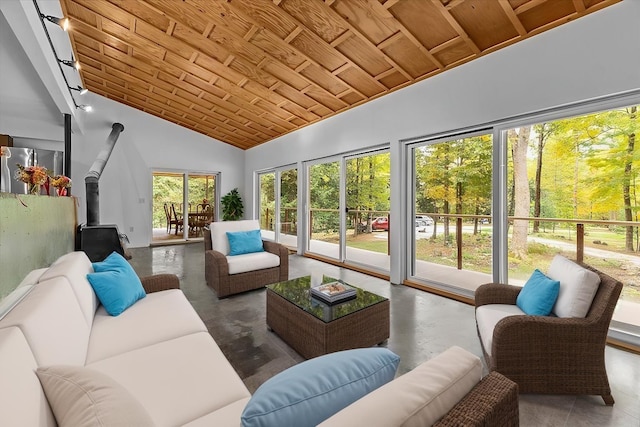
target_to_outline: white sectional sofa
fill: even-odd
[[[0,321],[0,426],[56,426],[55,420],[35,371],[37,367],[53,365],[85,366],[106,374],[124,387],[141,403],[157,426],[196,425],[239,425],[240,414],[251,395],[231,366],[180,289],[177,277],[170,274],[141,279],[148,295],[117,317],[109,316],[99,303],[85,276],[93,271],[91,263],[83,252],[74,252],[61,257],[50,268],[32,272],[14,294],[23,296]]]
[[[225,357],[180,289],[178,278],[173,275],[159,275],[141,279],[147,295],[116,317],[110,316],[100,304],[85,276],[94,269],[83,251],[64,255],[48,268],[31,272],[14,292],[0,303],[0,426],[57,426],[52,407],[59,409],[58,396],[45,393],[36,371],[48,367],[67,367],[82,372],[95,372],[113,382],[127,394],[117,402],[135,403],[148,413],[148,422],[132,422],[135,411],[123,409],[115,403],[104,412],[115,413],[126,421],[116,425],[197,426],[240,426],[242,413],[251,398],[250,393]],[[340,426],[360,424],[357,420],[367,420],[367,425],[427,425],[424,420],[440,420],[437,425],[518,425],[517,385],[495,372],[481,380],[481,363],[479,358],[459,348],[453,348],[378,389],[338,412],[323,425]],[[96,393],[104,393],[104,387],[98,387]]]

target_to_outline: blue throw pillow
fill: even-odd
[[[537,269],[536,269],[528,280],[519,294],[516,301],[516,305],[525,313],[531,315],[536,315],[545,316],[549,315],[555,303],[559,293],[560,282],[549,278]]]
[[[128,262],[120,255],[114,251],[105,261],[93,264],[95,272],[87,274],[87,278],[98,298],[105,309],[112,316],[116,316],[120,314],[140,299],[146,296],[144,289],[138,276]]]
[[[260,230],[252,230],[250,231],[226,232],[229,243],[230,249],[229,255],[238,255],[265,251],[264,250]]]
[[[268,380],[259,387],[245,407],[241,417],[243,427],[289,426],[304,427],[317,425],[360,398],[390,381],[394,378],[400,358],[388,349],[382,348],[364,348],[333,353],[308,360],[285,370]]]
[[[110,255],[100,262],[95,262],[91,264],[95,272],[99,272],[112,271],[118,269],[124,269],[131,268],[129,262],[122,256],[118,253],[114,251]]]

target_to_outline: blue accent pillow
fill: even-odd
[[[269,379],[258,388],[246,406],[241,417],[242,427],[277,426],[294,426],[298,427],[315,426],[367,394],[390,381],[394,378],[400,358],[388,349],[382,348],[364,348],[333,353],[305,361],[286,370]]]
[[[263,252],[264,250],[260,230],[252,230],[250,231],[226,232],[229,243],[230,249],[229,255],[238,255],[259,252]]]
[[[112,316],[116,316],[120,314],[140,299],[145,297],[146,294],[139,278],[131,266],[122,256],[114,252],[102,262],[93,263],[94,273],[87,274],[87,278],[98,298],[105,309]]]
[[[549,278],[537,269],[532,274],[517,297],[516,304],[522,311],[529,315],[535,315],[546,316],[550,314],[553,307],[559,294],[560,282]]]

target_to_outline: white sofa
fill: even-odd
[[[38,367],[69,365],[78,370],[102,373],[117,383],[149,414],[152,426],[240,426],[242,412],[252,396],[225,357],[180,289],[175,275],[160,275],[141,279],[147,295],[117,317],[111,317],[99,303],[85,276],[94,269],[83,251],[64,255],[48,268],[31,272],[14,292],[0,304],[0,426],[57,426],[51,407],[57,407],[46,395],[36,374]],[[337,413],[323,424],[327,426],[348,426],[359,420],[367,420],[367,425],[426,425],[425,420],[439,420],[440,425],[517,425],[517,386],[496,372],[481,380],[481,362],[477,357],[459,348],[453,348],[378,389]]]

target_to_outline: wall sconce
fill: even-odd
[[[80,87],[82,86],[80,86],[74,87],[69,87],[70,90],[74,90],[77,91],[82,95],[86,94],[88,91],[88,89],[86,88]]]
[[[69,27],[69,18],[59,18],[52,16],[48,15],[40,14],[40,18],[44,20],[46,20],[59,26],[65,31],[68,31]]]

